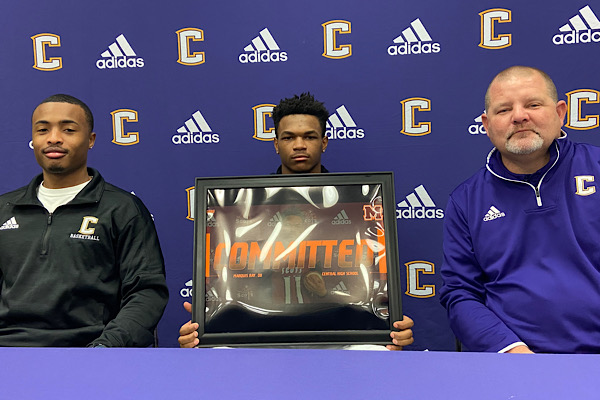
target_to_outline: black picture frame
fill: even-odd
[[[364,344],[391,344],[390,333],[393,322],[402,319],[402,311],[393,172],[368,172],[364,173],[340,173],[196,178],[195,197],[194,261],[192,319],[199,324],[198,335],[200,342],[199,347],[232,346],[335,345]],[[237,259],[232,262],[229,253],[224,257],[228,265],[220,268],[221,276],[217,279],[211,272],[211,258],[220,253],[210,246],[210,229],[219,223],[214,216],[228,215],[231,219],[235,212],[223,211],[228,207],[243,203],[246,216],[262,207],[313,207],[305,204],[299,205],[295,194],[304,192],[322,194],[321,203],[313,204],[320,210],[325,209],[326,193],[333,192],[342,197],[339,203],[359,206],[363,203],[363,220],[372,218],[377,225],[378,239],[366,239],[384,248],[378,248],[378,271],[366,273],[367,267],[361,264],[360,269],[368,282],[374,274],[379,279],[385,275],[385,284],[377,279],[377,284],[369,283],[370,306],[327,302],[320,310],[321,305],[278,305],[278,312],[254,313],[248,304],[233,299],[221,300],[222,295],[212,296],[217,292],[211,284],[215,278],[219,283],[227,282],[224,275],[230,274]],[[333,228],[318,220],[310,232],[324,232]],[[273,192],[276,187],[284,194],[282,198],[257,195],[268,191]],[[358,190],[370,199],[371,206],[362,199],[350,201],[343,196],[357,197]],[[254,194],[251,203],[240,201],[245,192]],[[304,273],[314,266],[299,269],[297,263],[305,263],[304,255],[301,262],[298,256],[295,269]],[[382,306],[378,298],[387,299],[387,307]],[[297,294],[308,287],[296,286]],[[262,271],[280,271],[277,266]],[[290,315],[285,314],[290,307],[295,310]],[[295,284],[308,278],[304,275]],[[356,242],[362,243],[357,233]],[[337,261],[341,260],[339,247]],[[340,223],[352,221],[341,219]],[[378,294],[373,295],[374,286]],[[289,204],[287,197],[293,197]],[[224,258],[220,254],[218,262]],[[253,278],[247,282],[257,282]],[[321,271],[318,275],[329,273]]]

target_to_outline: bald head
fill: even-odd
[[[503,81],[515,77],[525,77],[537,74],[541,76],[545,81],[548,93],[555,103],[558,101],[558,96],[556,86],[548,74],[537,68],[525,66],[512,66],[498,73],[491,82],[487,89],[485,96],[485,105],[486,113],[489,108],[491,99],[490,98],[490,89],[494,83]]]

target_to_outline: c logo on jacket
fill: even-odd
[[[85,235],[90,235],[94,234],[96,228],[92,228],[88,225],[93,224],[97,224],[99,220],[95,217],[91,216],[84,216],[83,219],[80,229],[78,233]]]
[[[594,182],[594,175],[583,175],[581,176],[575,176],[576,185],[576,189],[577,189],[575,194],[582,196],[587,196],[592,194],[596,192],[595,186],[587,186],[587,188],[585,183]]]

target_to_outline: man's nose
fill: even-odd
[[[47,141],[50,143],[61,143],[62,141],[62,133],[58,127],[52,127],[54,128],[50,128],[50,129],[47,136]]]
[[[513,122],[516,124],[520,124],[524,122],[529,121],[529,115],[528,110],[524,107],[518,106],[513,108],[513,114],[512,112]]]
[[[299,149],[306,148],[306,146],[304,138],[300,137],[296,137],[294,140],[293,145],[294,149]]]

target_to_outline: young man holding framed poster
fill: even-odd
[[[329,172],[321,165],[321,155],[327,148],[328,139],[325,135],[325,127],[329,114],[321,102],[316,101],[312,95],[307,93],[282,100],[273,111],[273,117],[275,124],[276,138],[274,142],[275,148],[281,159],[281,164],[276,173],[286,175],[290,174],[317,173]],[[387,345],[388,350],[399,350],[413,342],[412,331],[413,321],[404,315],[402,320],[394,322],[394,328],[399,330],[390,332],[392,344]],[[194,347],[199,344],[197,329],[199,324],[189,321],[181,327],[179,341],[181,347]],[[323,279],[319,274],[309,273],[304,280],[304,288],[313,287],[313,291],[317,296],[322,293],[325,297],[325,290],[323,284]],[[186,302],[183,306],[191,312],[191,304]]]

